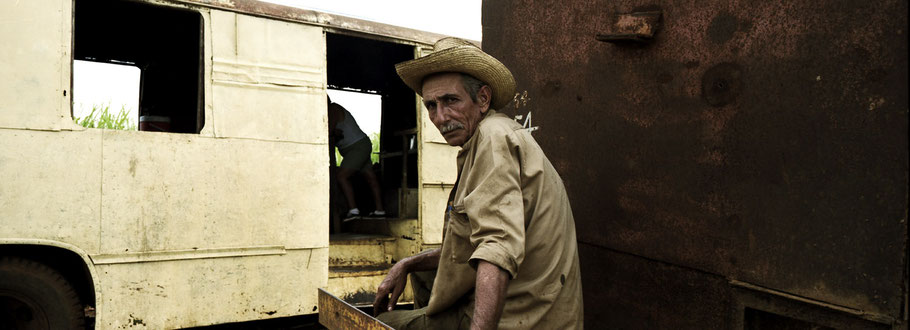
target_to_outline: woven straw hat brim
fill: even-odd
[[[434,73],[453,72],[466,73],[490,85],[493,93],[491,105],[493,109],[503,109],[512,99],[516,88],[514,78],[510,71],[500,61],[472,46],[458,46],[438,51],[420,58],[396,64],[396,71],[407,86],[422,96],[422,84],[425,77]]]

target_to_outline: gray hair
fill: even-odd
[[[488,86],[488,84],[470,75],[464,73],[460,73],[463,87],[469,94],[473,102],[477,103],[477,94],[480,89],[484,86]]]

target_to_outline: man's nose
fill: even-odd
[[[432,112],[431,115],[431,121],[436,124],[441,124],[446,122],[447,118],[447,111],[442,107],[437,107],[436,111]]]

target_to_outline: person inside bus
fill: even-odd
[[[337,179],[347,201],[349,209],[344,220],[349,220],[361,216],[361,212],[357,206],[353,186],[350,179],[356,173],[360,172],[364,177],[371,191],[375,206],[375,210],[369,213],[369,217],[382,217],[386,215],[383,206],[380,186],[377,178],[373,171],[371,162],[372,144],[370,139],[360,128],[351,113],[341,105],[334,103],[327,96],[328,108],[328,118],[330,130],[330,151],[337,147],[343,158],[337,173]]]
[[[458,176],[445,213],[442,247],[402,259],[394,265],[378,288],[373,307],[378,319],[397,329],[582,329],[583,321],[581,281],[574,219],[563,182],[528,130],[495,109],[502,109],[514,98],[515,82],[509,68],[471,43],[457,38],[445,38],[438,41],[430,55],[397,64],[396,69],[402,80],[422,97],[429,118],[449,145],[460,147],[456,160]],[[416,310],[393,310],[411,274]],[[427,301],[420,283],[430,283],[420,277],[434,269],[436,273]]]

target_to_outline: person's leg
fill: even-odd
[[[357,207],[353,187],[350,181],[350,177],[357,171],[347,168],[341,167],[338,170],[338,174],[337,176],[338,182],[342,189],[344,195],[348,203],[349,209],[356,209]]]
[[[436,274],[436,270],[429,271],[413,272],[409,274],[409,280],[411,285],[414,302],[414,308],[417,309],[428,306],[429,301]]]
[[[358,166],[359,171],[363,174],[364,178],[369,186],[375,205],[375,211],[370,215],[376,215],[383,216],[385,215],[380,184],[378,179],[373,171],[371,158],[372,148],[372,144],[368,138],[364,138],[351,146],[348,158],[352,159],[351,166]]]
[[[394,310],[389,312],[385,312],[375,317],[380,321],[396,330],[413,329],[425,329],[426,324],[425,319],[426,317],[425,312],[426,308],[411,310]]]
[[[374,201],[376,211],[384,212],[380,185],[376,176],[371,167],[368,167],[367,170],[363,171],[364,176],[369,186],[370,186]]]
[[[441,330],[454,329],[470,329],[471,319],[465,311],[465,306],[456,304],[446,310],[432,316],[426,316],[426,310],[430,297],[430,293],[435,279],[436,271],[413,272],[408,275],[414,297],[414,310],[394,310],[390,312],[385,312],[377,316],[379,320],[395,329],[437,329]]]
[[[459,306],[454,306],[451,308],[429,317],[426,314],[426,307],[413,310],[396,310],[380,314],[376,318],[385,324],[397,330],[428,329],[438,330],[459,329],[470,329],[471,319],[467,314],[463,312]]]
[[[348,216],[360,214],[351,214],[353,210],[357,209],[356,199],[354,189],[350,179],[353,175],[364,168],[369,162],[369,156],[371,145],[368,138],[364,138],[351,145],[339,150],[343,157],[340,166],[338,174],[338,180],[344,194],[348,202],[349,207]]]

